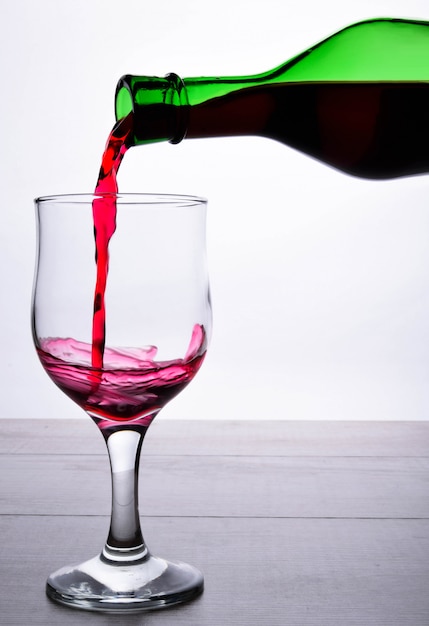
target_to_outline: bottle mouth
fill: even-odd
[[[133,115],[133,145],[163,141],[178,143],[185,137],[188,124],[188,104],[186,88],[181,78],[175,74],[171,73],[164,77],[123,75],[118,81],[115,96],[115,117],[118,122],[129,115]]]
[[[122,119],[126,116],[133,111],[133,98],[126,80],[126,77],[122,77],[119,81],[117,85],[115,97],[115,114],[116,120]]]

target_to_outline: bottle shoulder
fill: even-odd
[[[275,82],[309,82],[424,81],[429,81],[429,22],[414,20],[405,20],[397,18],[374,18],[352,24],[313,45],[306,50],[272,70],[260,76]]]

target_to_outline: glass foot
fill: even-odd
[[[193,599],[203,591],[203,577],[200,571],[190,565],[179,562],[170,562],[157,557],[149,556],[139,563],[129,563],[112,562],[100,555],[79,565],[61,568],[48,578],[46,588],[47,595],[56,602],[75,608],[112,613],[129,613],[163,608]]]

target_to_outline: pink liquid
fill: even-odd
[[[98,197],[93,202],[93,213],[95,244],[96,280],[94,298],[92,344],[81,343],[71,338],[46,338],[40,340],[38,351],[39,357],[45,369],[54,382],[70,397],[96,420],[100,428],[108,428],[112,422],[138,420],[140,424],[147,426],[159,410],[191,381],[201,365],[205,355],[207,340],[203,326],[195,324],[188,348],[183,358],[167,361],[156,361],[157,350],[155,346],[127,349],[113,349],[105,346],[106,322],[105,292],[108,279],[109,261],[109,243],[116,229],[116,215],[117,173],[128,146],[128,141],[133,131],[133,119],[131,114],[115,125],[108,139],[104,153],[95,192]]]
[[[39,357],[46,371],[59,388],[93,416],[102,420],[125,421],[148,417],[148,424],[156,413],[191,381],[204,360],[206,348],[206,336],[203,326],[196,324],[184,358],[168,361],[156,361],[157,349],[153,346],[141,348],[125,349],[115,349],[105,348],[103,370],[96,370],[90,366],[92,348],[90,344],[78,342],[73,339],[49,338],[41,340],[38,350]]]
[[[127,141],[133,131],[133,120],[131,113],[115,125],[109,137],[103,155],[95,192],[101,196],[93,201],[93,213],[97,271],[94,298],[93,327],[92,336],[92,364],[94,368],[102,369],[103,365],[103,357],[105,342],[105,327],[106,323],[105,296],[109,263],[109,253],[108,248],[110,240],[116,229],[116,194],[118,190],[117,179],[117,173],[123,158],[128,148]]]

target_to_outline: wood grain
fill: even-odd
[[[429,422],[376,422],[246,421],[187,421],[158,419],[153,422],[146,436],[145,445],[145,454],[182,455],[242,455],[299,456],[429,456]],[[67,420],[40,420],[22,419],[16,420],[0,419],[0,453],[31,454],[104,454],[104,442],[90,418]]]
[[[203,569],[206,585],[204,595],[192,603],[164,611],[123,617],[92,614],[57,606],[46,599],[43,589],[47,575],[59,566],[89,558],[102,548],[109,524],[110,492],[108,463],[103,440],[90,420],[48,421],[2,419],[0,423],[0,536],[2,540],[0,614],[1,626],[30,624],[48,626],[104,625],[157,626],[180,624],[191,626],[339,626],[429,626],[429,423],[423,422],[312,422],[223,422],[219,423],[159,421],[152,426],[144,446],[140,492],[143,533],[153,553],[190,562]]]
[[[428,626],[429,596],[427,589],[429,567],[427,548],[429,541],[429,522],[418,520],[322,520],[145,518],[147,541],[153,553],[185,560],[199,567],[205,575],[205,593],[195,602],[163,612],[121,618],[87,614],[53,605],[44,596],[44,581],[49,572],[62,565],[92,556],[100,549],[108,518],[63,517],[55,518],[41,516],[5,517],[0,521],[4,547],[0,570],[2,585],[0,607],[4,626],[31,624],[35,626],[73,626],[79,624],[115,624],[157,626],[180,624],[188,626],[216,626],[220,623],[237,626],[382,626]],[[19,580],[25,588],[17,593]]]
[[[140,512],[155,516],[290,517],[429,518],[428,478],[429,474],[429,458],[398,458],[316,457],[304,458],[288,457],[152,456],[142,461],[140,471]],[[0,473],[2,480],[0,499],[0,510],[6,514],[90,515],[107,514],[110,510],[110,479],[107,452],[104,456],[58,455],[0,455]]]

